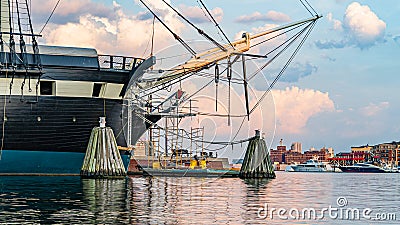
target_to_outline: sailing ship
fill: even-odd
[[[24,0],[7,1],[1,0],[0,57],[0,106],[2,113],[1,119],[2,129],[0,173],[73,173],[79,174],[91,129],[98,125],[99,117],[106,117],[108,126],[112,127],[116,135],[117,145],[126,147],[126,140],[123,134],[122,111],[123,97],[126,92],[128,83],[138,67],[144,60],[140,58],[123,56],[107,55],[99,55],[95,49],[70,47],[38,45],[37,40],[39,36],[33,32],[28,1]],[[147,125],[143,124],[135,128],[138,135],[145,131]],[[149,117],[150,121],[156,122],[160,117]],[[129,154],[123,157],[126,165],[129,161]],[[25,43],[29,39],[31,43]]]
[[[245,62],[244,57],[256,57],[258,56],[244,53],[251,48],[250,42],[256,39],[294,28],[303,28],[295,37],[296,41],[303,33],[306,38],[320,16],[315,14],[310,18],[279,27],[254,35],[245,33],[241,39],[227,44],[219,44],[197,27],[198,32],[214,43],[217,47],[197,54],[177,35],[170,30],[175,38],[193,55],[188,61],[165,71],[158,77],[147,78],[146,74],[156,62],[155,56],[145,59],[128,56],[100,55],[95,49],[57,46],[38,45],[37,40],[40,36],[33,32],[28,0],[1,0],[0,29],[0,90],[1,126],[0,173],[50,173],[79,174],[91,129],[98,125],[99,117],[106,117],[107,125],[114,130],[118,146],[129,147],[135,144],[148,128],[152,126],[183,99],[182,91],[172,94],[174,101],[161,111],[153,109],[147,110],[150,103],[143,100],[145,96],[172,85],[201,71],[215,66],[216,82],[231,80],[231,72],[226,79],[218,70],[218,61],[229,60],[228,66],[242,58],[243,66]],[[246,101],[247,117],[250,113],[246,78],[244,78]],[[130,151],[122,152],[125,165],[129,163]],[[161,23],[165,25],[160,18],[145,5]],[[294,39],[288,39],[286,43],[291,44]],[[178,15],[183,17],[178,11],[174,10]]]

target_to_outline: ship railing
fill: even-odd
[[[105,55],[98,55],[99,65],[101,69],[123,70],[131,70],[131,69],[136,67],[142,63],[145,60],[141,58],[129,57],[125,56]]]

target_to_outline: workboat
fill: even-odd
[[[0,93],[1,123],[0,174],[79,174],[92,129],[98,125],[99,117],[105,117],[107,126],[112,128],[125,166],[129,164],[131,149],[148,128],[152,126],[181,102],[185,96],[184,91],[178,90],[157,106],[151,102],[151,95],[161,90],[169,90],[173,86],[203,70],[215,67],[215,82],[231,82],[232,76],[231,65],[240,60],[243,65],[244,86],[247,116],[253,111],[249,107],[247,83],[250,78],[246,78],[245,63],[247,59],[257,57],[268,60],[262,68],[266,67],[292,44],[298,41],[299,45],[292,54],[287,64],[291,61],[302,45],[317,21],[321,16],[314,14],[310,18],[277,27],[255,34],[244,33],[242,38],[228,44],[219,44],[203,31],[197,28],[197,32],[217,46],[206,51],[197,53],[167,26],[174,38],[180,42],[193,56],[188,60],[174,67],[156,71],[159,76],[155,78],[153,67],[156,63],[156,57],[152,56],[146,59],[129,56],[103,55],[97,54],[97,49],[39,45],[36,38],[41,37],[33,32],[29,0],[0,1]],[[290,34],[291,31],[293,38],[288,38],[276,48],[262,56],[244,53],[252,47],[251,41],[258,39],[254,46],[271,39]],[[228,71],[225,78],[219,71],[218,66],[228,65],[223,71]],[[151,11],[155,18],[165,26],[161,18]],[[277,75],[278,79],[286,67]],[[267,94],[272,86],[265,90]],[[294,34],[295,29],[301,30]],[[267,40],[260,40],[263,36]]]
[[[325,162],[321,162],[316,159],[309,159],[311,160],[307,160],[305,163],[292,165],[286,167],[285,171],[290,172],[338,172],[340,171],[336,168],[333,168],[330,164]]]
[[[362,173],[381,173],[390,172],[378,166],[374,165],[371,163],[356,163],[356,164],[348,166],[339,166],[339,167],[342,171],[343,172]]]

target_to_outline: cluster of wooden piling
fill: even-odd
[[[260,137],[260,132],[256,130],[256,136],[250,140],[246,151],[245,156],[239,175],[242,178],[274,178],[276,177],[270,157],[268,149],[264,138]]]
[[[122,161],[112,129],[109,127],[95,127],[92,131],[83,164],[81,170],[80,175],[85,178],[122,178],[126,176],[126,171]]]

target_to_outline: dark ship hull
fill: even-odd
[[[33,151],[37,150],[46,151],[71,152],[85,152],[87,143],[92,128],[99,125],[98,121],[100,116],[105,116],[107,119],[107,126],[112,127],[116,135],[118,145],[123,146],[127,146],[122,129],[122,120],[121,113],[122,107],[121,100],[115,100],[95,98],[53,97],[39,97],[37,103],[28,103],[35,101],[36,97],[25,97],[25,102],[21,102],[16,96],[11,102],[7,102],[6,111],[7,118],[4,128],[4,149],[19,150],[23,149]],[[0,105],[3,109],[3,101]],[[0,98],[4,99],[4,95]]]
[[[123,112],[124,97],[129,82],[135,71],[143,60],[130,57],[104,56],[99,56],[94,49],[88,49],[41,46],[42,71],[35,70],[34,66],[28,70],[19,65],[14,70],[6,66],[11,54],[7,52],[0,53],[0,58],[2,65],[0,76],[0,107],[1,111],[0,126],[4,127],[0,132],[2,139],[0,166],[0,174],[79,174],[90,135],[93,128],[99,125],[99,117],[106,117],[107,126],[113,129],[118,146],[125,147],[129,145],[125,137],[127,126],[127,112]],[[150,125],[133,113],[131,126],[133,138],[130,144],[134,144]],[[121,151],[125,166],[129,165],[130,152]],[[28,64],[33,65],[34,58],[34,54],[27,54]],[[151,121],[156,122],[160,117],[142,115]]]
[[[385,173],[388,172],[384,170],[384,169],[376,167],[370,167],[352,166],[342,166],[338,168],[343,172],[350,173]]]

